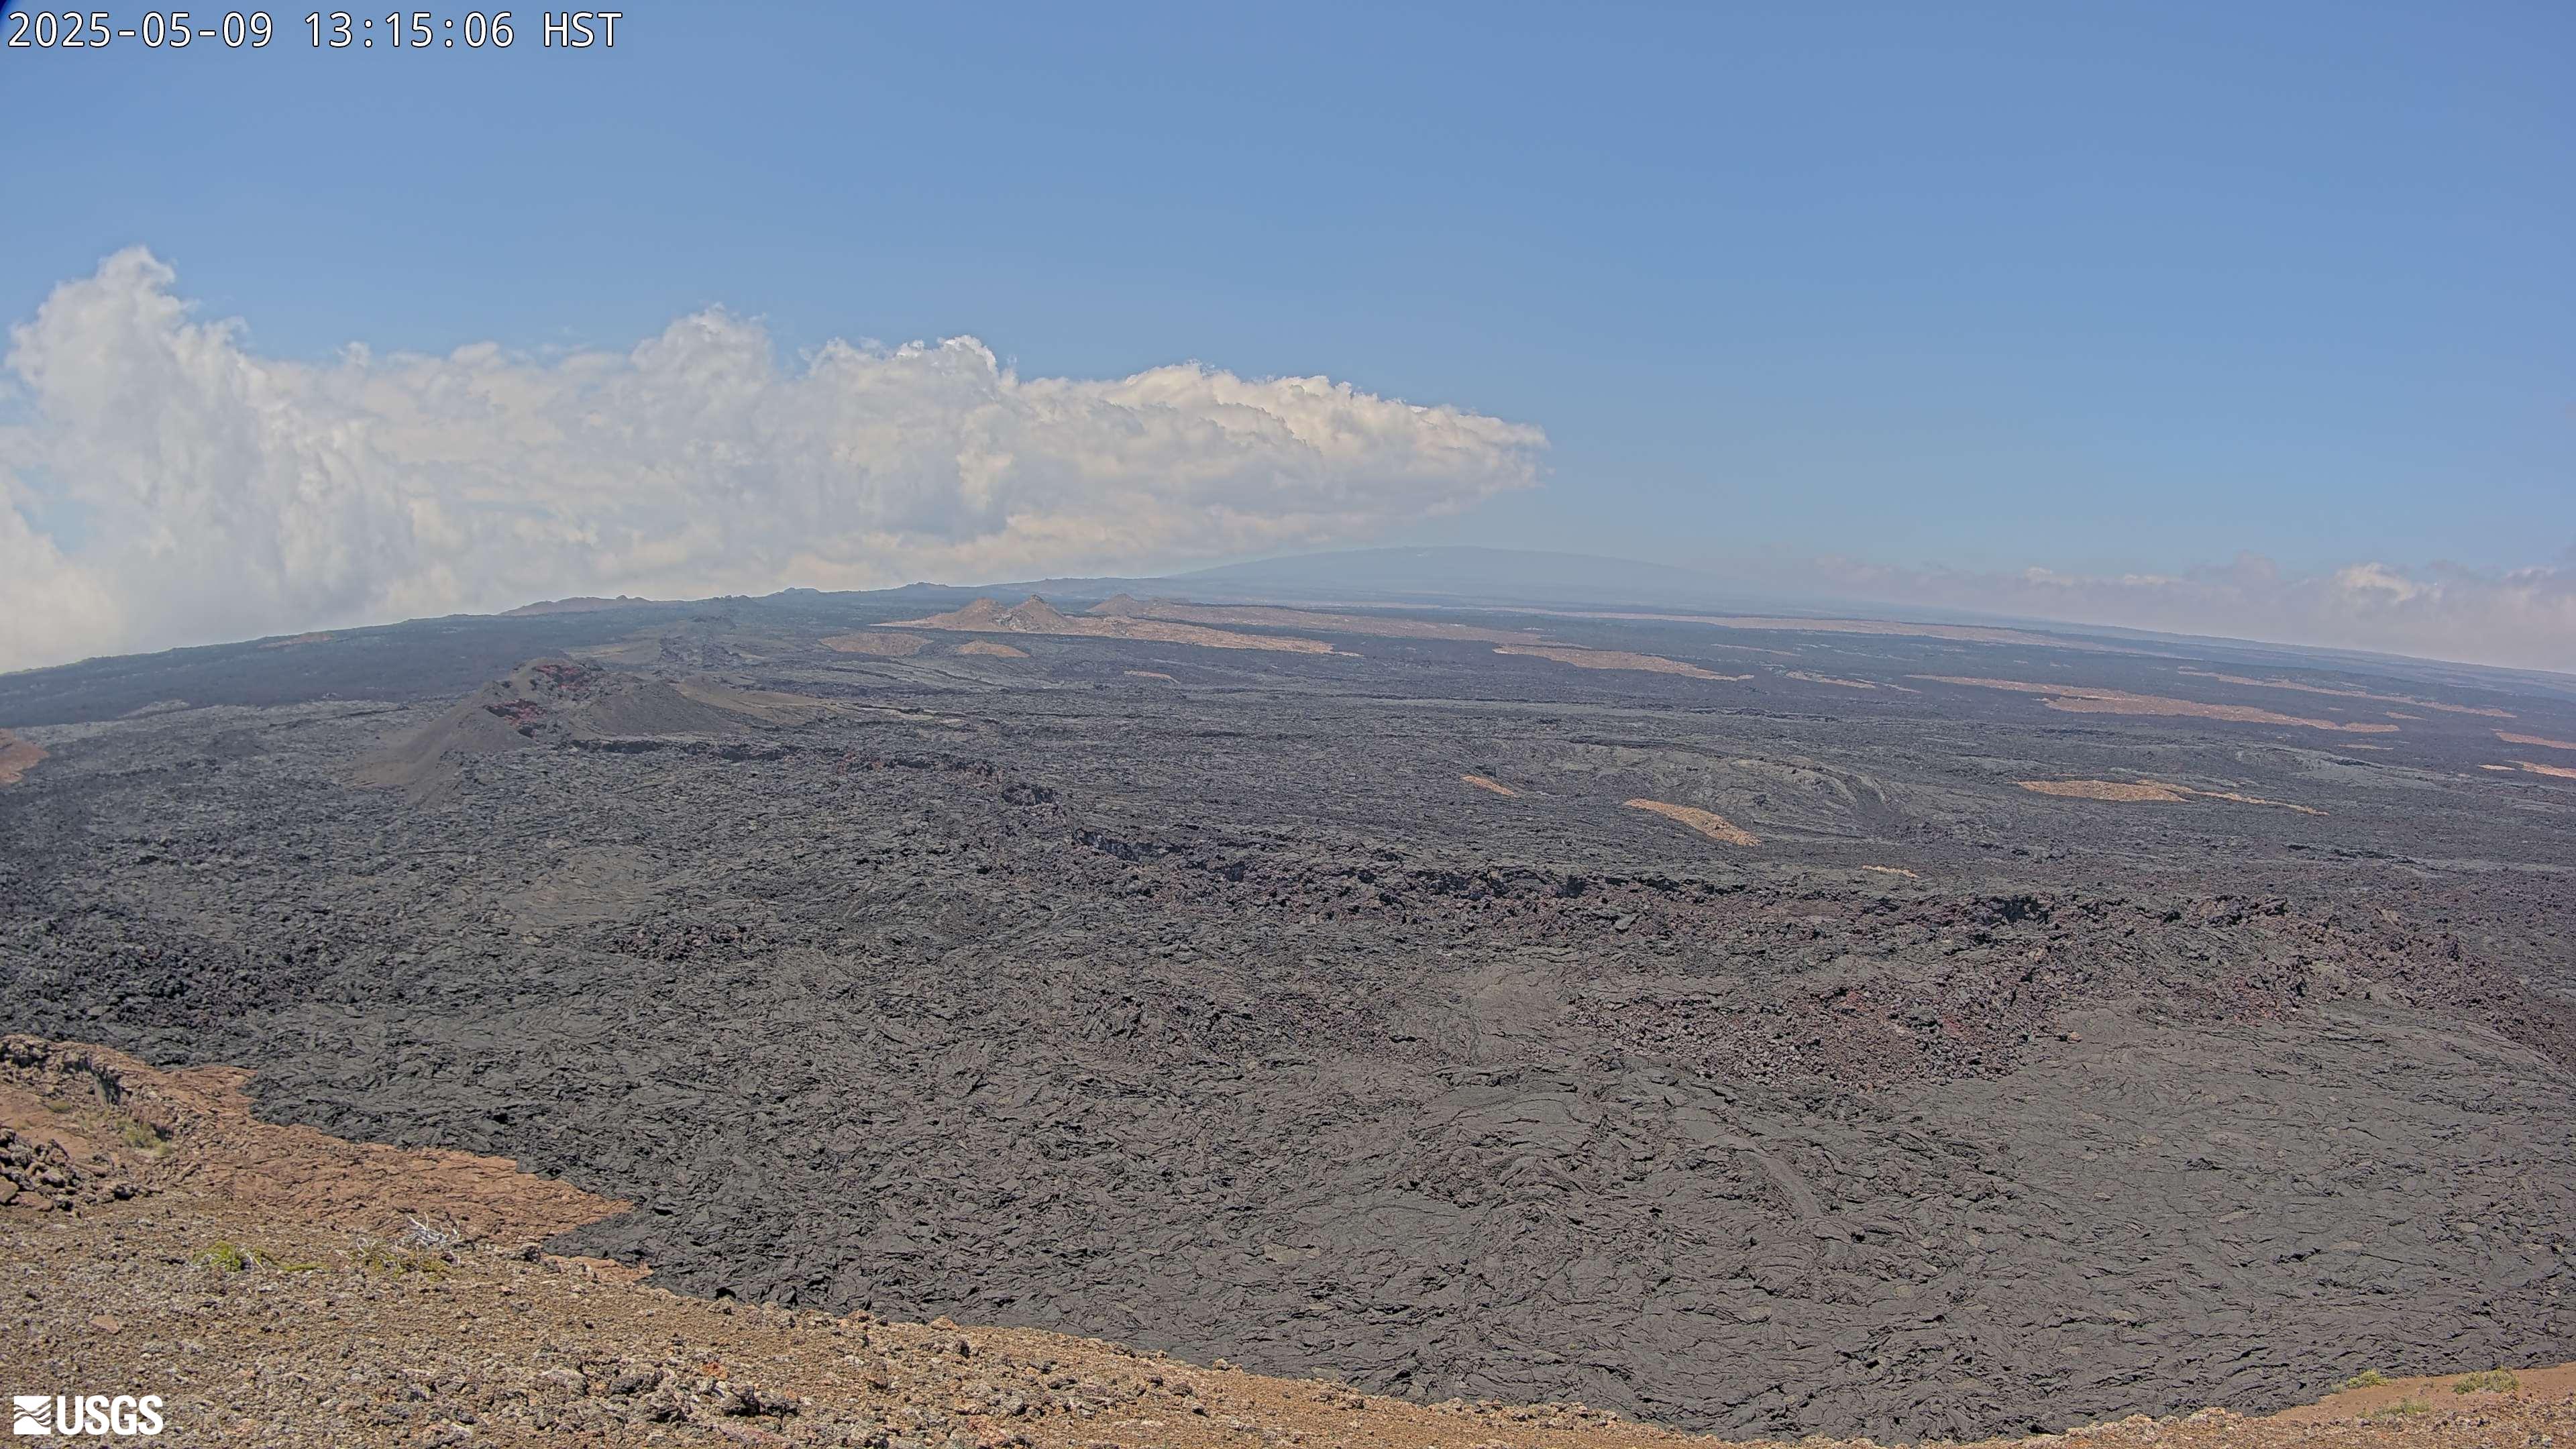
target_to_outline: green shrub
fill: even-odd
[[[220,1275],[244,1271],[253,1266],[257,1260],[256,1255],[228,1241],[219,1240],[195,1258],[197,1264],[208,1268]]]
[[[2493,1370],[2467,1374],[2454,1381],[2452,1388],[2454,1393],[2461,1394],[2483,1391],[2510,1393],[2519,1390],[2519,1380],[2514,1374],[2499,1367]]]
[[[2385,1374],[2375,1368],[2366,1370],[2343,1381],[2338,1387],[2338,1391],[2343,1391],[2382,1386],[2391,1381]]]

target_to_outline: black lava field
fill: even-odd
[[[1093,626],[1090,601],[886,630],[966,599],[916,590],[434,621],[0,676],[0,719],[30,763],[0,793],[0,1027],[251,1069],[262,1114],[364,1139],[495,1153],[634,1206],[553,1246],[641,1262],[679,1292],[1067,1331],[1431,1399],[1573,1400],[1734,1434],[1968,1435],[2311,1395],[2366,1367],[2433,1373],[2576,1356],[2576,696],[2541,679],[2258,649],[1959,629],[1921,633],[1425,609]]]

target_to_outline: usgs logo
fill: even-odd
[[[13,1435],[36,1437],[91,1435],[152,1436],[162,1433],[161,1396],[99,1395],[79,1396],[14,1394]]]

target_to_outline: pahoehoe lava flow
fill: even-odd
[[[2545,740],[2576,738],[2570,699],[2210,652],[2187,660],[2041,635],[1774,620],[1338,612],[1068,598],[1051,607],[911,589],[438,621],[0,677],[0,1026],[178,1064],[246,1066],[259,1115],[369,1142],[498,1156],[627,1208],[551,1247],[647,1265],[664,1287],[778,1304],[1061,1330],[1409,1396],[1583,1401],[1669,1424],[1757,1435],[1973,1436],[2222,1402],[2247,1411],[2302,1399],[2374,1364],[2436,1372],[2576,1357],[2565,1290],[2576,1212],[2576,971],[2564,949],[2576,786],[2496,763],[2498,711]],[[2391,724],[2382,697],[2454,705]]]

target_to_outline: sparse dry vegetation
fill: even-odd
[[[422,1249],[383,1243],[371,1243],[361,1250],[356,1263],[362,1272],[396,1278],[412,1275],[435,1278],[444,1276],[453,1265],[442,1256]]]
[[[2466,1394],[2482,1392],[2513,1393],[2520,1389],[2520,1380],[2513,1372],[2499,1368],[2467,1374],[2454,1381],[2452,1387],[2454,1394]]]

